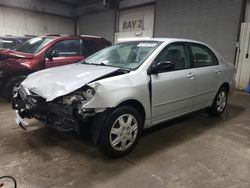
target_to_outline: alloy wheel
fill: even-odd
[[[224,110],[226,106],[227,99],[227,95],[225,91],[221,91],[218,96],[217,98],[217,102],[216,105],[217,103],[217,108],[218,112],[220,112],[224,111]]]
[[[110,133],[110,143],[113,149],[114,149],[117,151],[125,151],[135,142],[138,132],[138,123],[136,119],[133,115],[129,114],[124,114],[117,118],[113,125],[112,126]]]

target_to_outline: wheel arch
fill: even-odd
[[[137,100],[133,99],[129,99],[119,103],[116,107],[110,108],[108,108],[103,112],[97,115],[97,117],[92,119],[91,133],[92,137],[93,140],[95,144],[97,143],[100,136],[100,134],[102,130],[103,126],[103,122],[105,122],[107,117],[108,117],[114,108],[117,108],[123,106],[127,106],[134,107],[138,112],[141,116],[143,125],[144,126],[146,115],[145,109],[142,104],[142,103]]]
[[[227,90],[229,94],[230,91],[230,87],[229,83],[225,82],[220,86],[220,88],[225,87]]]
[[[117,107],[124,106],[130,106],[135,108],[141,116],[143,125],[143,127],[145,122],[146,116],[146,112],[144,107],[141,102],[140,102],[137,100],[133,99],[129,99],[129,100],[124,101],[117,105]]]
[[[11,99],[10,90],[12,87],[14,82],[17,82],[18,80],[21,81],[25,79],[28,75],[28,74],[23,73],[25,74],[18,73],[20,74],[14,75],[12,74],[5,82],[2,87],[3,87],[3,91],[2,93],[4,98],[8,100],[9,102]]]
[[[15,75],[13,75],[6,81],[5,88],[6,89],[11,85],[12,81],[18,79],[19,78],[23,78],[24,79],[29,75],[27,74],[19,74],[17,75],[13,76]]]
[[[10,82],[15,79],[19,77],[23,77],[24,78],[28,76],[28,75],[32,73],[32,71],[22,71],[20,72],[14,72],[10,75],[5,80],[4,88],[7,88]]]

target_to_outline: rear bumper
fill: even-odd
[[[16,112],[16,122],[20,127],[24,129],[27,124],[25,120],[27,118],[31,119],[34,118],[53,128],[57,129],[59,131],[66,132],[73,131],[79,134],[80,128],[80,123],[78,122],[83,122],[88,120],[90,116],[95,115],[94,110],[90,109],[84,110],[86,111],[81,111],[81,114],[78,113],[78,109],[72,107],[54,103],[52,102],[45,102],[45,100],[39,97],[35,96],[29,96],[21,97],[19,93],[18,95],[13,98],[12,107]]]

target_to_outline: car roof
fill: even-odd
[[[121,42],[137,41],[149,41],[164,42],[189,42],[198,43],[206,45],[208,45],[204,43],[199,41],[189,39],[177,38],[145,38],[141,37],[143,38],[127,38],[121,39]]]
[[[58,39],[61,38],[59,39],[72,38],[86,38],[97,39],[101,39],[103,38],[99,36],[87,35],[61,35],[53,34],[50,34],[46,35],[40,37],[45,37]]]
[[[165,43],[181,42],[186,42],[195,43],[203,45],[207,47],[211,50],[216,54],[216,56],[222,57],[220,53],[215,49],[208,44],[207,44],[203,42],[198,41],[189,39],[177,38],[146,38],[140,37],[142,38],[128,38],[122,42],[120,43],[127,42],[138,41],[145,42],[149,41],[156,42],[161,42],[167,44]]]

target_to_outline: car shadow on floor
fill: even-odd
[[[234,105],[229,105],[228,110],[221,118],[211,118],[202,112],[196,112],[174,120],[166,122],[143,131],[143,134],[136,148],[131,153],[124,157],[119,159],[112,159],[105,156],[95,148],[90,139],[73,134],[67,134],[58,132],[45,126],[31,131],[21,133],[22,138],[21,142],[20,153],[31,152],[34,156],[38,156],[42,160],[40,166],[46,165],[50,168],[56,165],[60,166],[64,162],[66,166],[70,161],[70,166],[67,168],[78,173],[78,175],[73,177],[67,176],[70,178],[77,178],[76,183],[80,185],[85,184],[91,187],[91,184],[95,182],[102,182],[124,173],[130,169],[131,165],[137,164],[141,161],[164,150],[164,152],[190,141],[212,129],[221,126],[227,126],[226,122],[235,118],[245,111],[244,107]],[[65,160],[54,161],[55,154],[65,158]],[[96,174],[91,176],[91,181],[86,177],[90,174]],[[84,168],[84,173],[81,173],[82,169],[80,168]],[[38,121],[33,124],[40,124]],[[69,173],[63,171],[60,173]],[[58,176],[63,175],[59,173]]]
[[[230,104],[227,109],[221,117],[210,117],[202,111],[195,112],[179,118],[169,121],[163,123],[148,129],[143,130],[142,136],[139,143],[136,148],[132,153],[133,154],[138,153],[142,158],[155,152],[158,150],[160,151],[162,147],[173,147],[194,137],[216,127],[220,126],[225,125],[225,122],[229,121],[234,118],[241,114],[244,110],[244,108],[240,106]],[[73,134],[69,134],[57,132],[57,131],[47,127],[42,127],[31,132],[33,133],[28,132],[25,134],[27,137],[26,141],[33,145],[35,140],[46,147],[52,147],[56,145],[64,148],[73,152],[81,153],[83,155],[89,155],[90,159],[93,155],[103,155],[96,151],[98,149],[93,149],[94,145],[88,135],[81,136]],[[35,144],[37,148],[40,144]],[[102,157],[106,158],[105,156]]]

